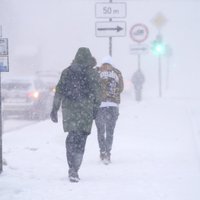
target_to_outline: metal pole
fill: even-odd
[[[2,105],[1,90],[1,71],[0,74],[0,173],[2,173],[3,169],[3,163],[2,148]],[[2,26],[0,26],[1,27],[0,32],[0,39],[2,36]]]
[[[112,56],[112,37],[109,37],[109,55]]]
[[[2,100],[1,95],[1,71],[0,73],[0,174],[3,170],[3,163],[2,148],[2,105],[1,98]]]
[[[138,70],[142,69],[141,68],[141,63],[140,54],[138,54]]]
[[[2,36],[2,25],[0,25],[0,39]]]
[[[112,37],[109,37],[109,55],[112,56]],[[110,21],[112,21],[111,17],[109,20]]]
[[[112,56],[112,37],[109,37],[109,55]],[[109,21],[112,21],[112,18],[109,18]],[[108,1],[111,3],[112,3],[112,0]]]
[[[159,79],[159,97],[162,97],[162,75],[161,62],[161,55],[159,55],[158,58],[158,63],[159,67],[158,71],[159,75],[158,73]]]
[[[166,79],[166,89],[170,88],[169,87],[169,81],[170,71],[169,67],[170,69],[170,65],[169,56],[167,59],[167,66]]]

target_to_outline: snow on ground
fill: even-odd
[[[67,176],[68,168],[65,155],[65,142],[66,134],[62,129],[61,117],[58,124],[54,124],[49,120],[7,133],[3,134],[3,156],[6,162],[3,172],[0,176],[0,199],[3,200],[75,200],[120,200],[124,199],[129,200],[200,200],[200,170],[199,133],[198,120],[192,118],[199,116],[198,110],[192,108],[183,101],[164,99],[151,99],[138,103],[131,99],[122,101],[120,108],[120,115],[116,127],[112,155],[112,163],[107,166],[102,164],[99,160],[99,154],[96,135],[96,127],[93,126],[92,134],[88,137],[84,158],[79,174],[81,179],[80,183],[69,183]]]

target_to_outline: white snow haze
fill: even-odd
[[[3,119],[3,170],[0,176],[0,200],[123,200],[200,200],[200,194],[200,61],[199,57],[200,49],[200,0],[43,0],[0,0],[0,24],[3,38],[8,38],[9,43],[9,72],[2,72],[1,77],[6,78],[10,76],[20,77],[33,75],[38,71],[61,71],[70,65],[79,47],[88,47],[97,61],[97,66],[101,65],[102,58],[109,54],[109,37],[96,37],[95,26],[97,22],[109,22],[109,18],[96,18],[95,3],[126,3],[126,16],[122,18],[113,18],[112,21],[125,22],[126,26],[124,37],[112,37],[112,56],[114,65],[121,71],[124,79],[125,87],[121,97],[120,112],[114,135],[111,164],[105,165],[100,162],[96,127],[94,122],[91,134],[87,140],[85,152],[79,175],[81,179],[79,183],[70,183],[68,179],[68,169],[65,152],[65,139],[68,134],[63,132],[61,112],[59,115],[59,121],[56,125],[49,118],[41,121],[30,121],[19,119]],[[131,82],[132,75],[139,67],[139,57],[131,52],[130,46],[138,43],[131,38],[130,31],[135,24],[144,24],[148,29],[148,36],[142,44],[148,47],[147,52],[140,55],[140,67],[145,77],[145,81],[142,92],[142,98],[140,102],[136,101],[134,88]],[[151,45],[159,33],[170,51],[159,58],[151,52]],[[164,23],[159,29],[155,23],[155,18],[158,14],[164,17]]]

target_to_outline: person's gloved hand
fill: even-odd
[[[53,109],[50,114],[50,117],[53,122],[56,123],[58,122],[58,116],[57,111],[56,111]]]

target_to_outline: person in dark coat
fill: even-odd
[[[133,75],[131,80],[134,86],[135,90],[135,95],[136,101],[141,101],[142,97],[142,91],[143,85],[145,81],[145,79],[144,75],[141,70],[142,69],[138,69]]]
[[[66,140],[66,153],[69,169],[68,174],[70,182],[77,182],[80,180],[78,175],[78,171],[81,165],[84,153],[87,136],[91,133],[92,124],[97,114],[98,107],[100,106],[101,98],[101,88],[99,79],[99,75],[93,67],[96,65],[96,61],[94,57],[93,58],[89,49],[81,46],[78,50],[72,63],[68,68],[64,69],[62,73],[59,81],[56,87],[56,90],[54,98],[52,111],[50,115],[52,122],[58,122],[57,112],[62,104],[62,112],[63,126],[64,132],[68,132]],[[77,77],[75,85],[70,85],[74,77]],[[83,85],[80,85],[81,89],[80,91],[77,90],[78,86],[78,82]],[[73,88],[74,91],[68,92]],[[83,84],[86,84],[86,88]],[[69,96],[73,94],[75,96]]]
[[[103,58],[102,64],[98,69],[100,75],[102,91],[102,101],[100,106],[98,110],[97,116],[95,120],[96,126],[97,127],[98,141],[100,152],[100,158],[103,162],[105,164],[109,164],[111,160],[111,153],[114,134],[114,130],[116,125],[116,122],[118,118],[119,112],[120,96],[122,92],[124,87],[123,78],[121,73],[118,69],[113,66],[112,59],[110,56],[105,56],[107,57]]]

